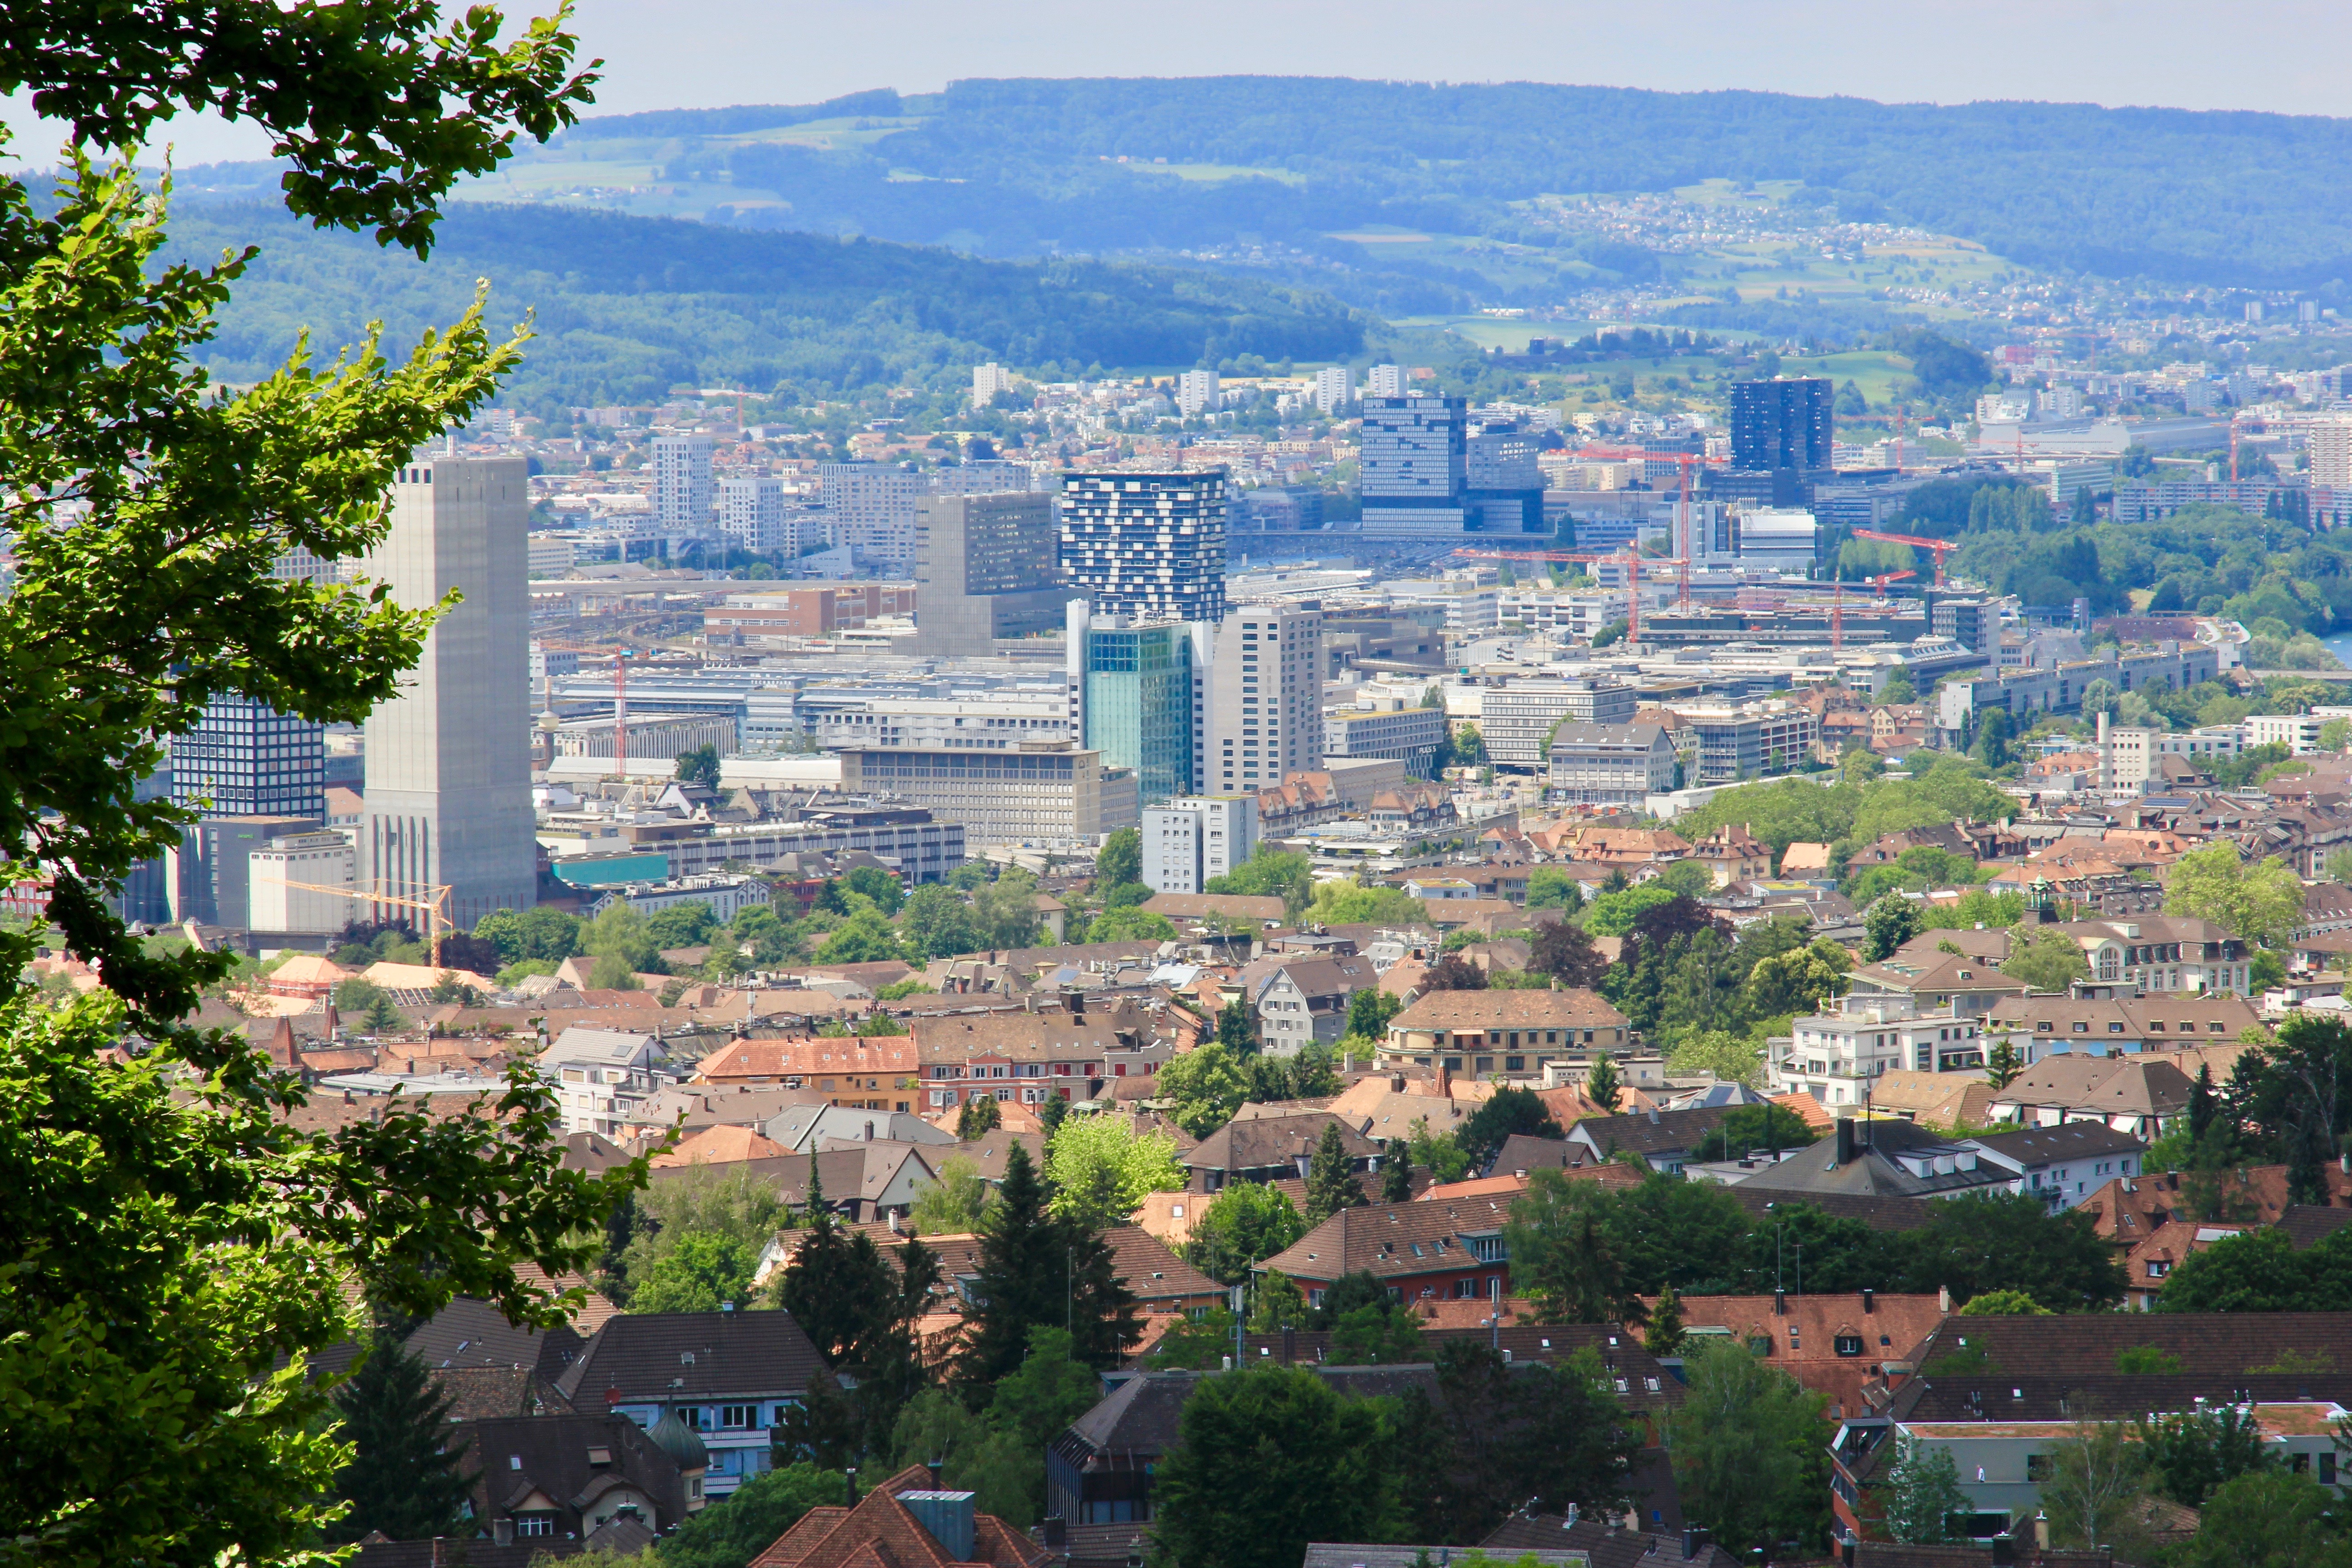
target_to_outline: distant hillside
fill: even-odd
[[[1854,218],[1906,222],[1972,239],[2026,264],[2186,283],[2343,291],[2352,274],[2352,207],[2339,199],[2340,172],[2352,163],[2352,120],[2018,102],[1938,107],[1745,92],[1672,93],[1534,84],[1441,86],[1316,79],[1224,78],[1168,80],[970,80],[920,99],[873,91],[824,105],[677,111],[593,121],[571,132],[553,157],[658,156],[666,178],[710,181],[711,216],[1008,254],[1200,246],[1259,237],[1310,247],[1370,223],[1526,238],[1511,203],[1538,195],[1660,191],[1713,177],[1801,183],[1797,200]]]
[[[356,340],[371,319],[384,321],[390,344],[404,345],[463,310],[479,277],[490,279],[493,320],[504,325],[534,310],[540,336],[509,392],[524,405],[656,397],[676,384],[847,390],[992,359],[1025,367],[1182,366],[1254,353],[1269,360],[1340,358],[1360,350],[1366,321],[1322,296],[1227,277],[1087,262],[1013,263],[886,243],[605,216],[559,207],[458,206],[446,216],[429,263],[382,249],[365,237],[311,230],[268,205],[182,200],[171,222],[175,250],[196,260],[244,243],[260,243],[264,253],[236,291],[209,359],[220,377],[253,380],[278,363],[304,327],[323,352]]]

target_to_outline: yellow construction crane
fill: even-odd
[[[425,911],[432,964],[437,969],[441,966],[443,936],[454,929],[454,921],[446,910],[452,886],[427,884],[428,900],[418,900],[343,887],[312,884],[271,877],[260,877],[257,881],[349,899],[358,902],[385,904]]]

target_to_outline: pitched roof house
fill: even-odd
[[[1547,1062],[1587,1059],[1596,1051],[1622,1055],[1631,1038],[1624,1016],[1590,990],[1442,990],[1427,993],[1392,1018],[1380,1053],[1381,1065],[1393,1069],[1412,1066],[1509,1078],[1540,1079]]]
[[[898,1473],[854,1502],[812,1509],[751,1562],[751,1568],[952,1568],[958,1564],[986,1564],[992,1568],[1044,1568],[1054,1554],[995,1516],[975,1511],[973,1492],[943,1488],[938,1470],[918,1465]]]
[[[1307,1176],[1308,1162],[1321,1141],[1326,1127],[1337,1126],[1353,1172],[1370,1173],[1383,1152],[1381,1142],[1363,1134],[1349,1120],[1325,1110],[1305,1110],[1287,1115],[1234,1118],[1179,1158],[1190,1173],[1189,1188],[1197,1193],[1213,1194],[1235,1182],[1259,1183]]]
[[[1324,1290],[1345,1273],[1370,1273],[1407,1303],[1423,1299],[1500,1299],[1509,1293],[1507,1258],[1501,1235],[1510,1203],[1505,1194],[1449,1201],[1374,1205],[1339,1210],[1260,1268],[1282,1272],[1304,1288],[1311,1303],[1319,1305]]]
[[[599,1328],[557,1381],[557,1391],[578,1410],[605,1410],[650,1428],[673,1408],[688,1426],[700,1433],[709,1448],[708,1495],[721,1498],[767,1467],[771,1428],[818,1383],[830,1386],[832,1375],[794,1318],[782,1310],[695,1313],[632,1313],[614,1316]]]
[[[547,1543],[587,1537],[618,1520],[633,1520],[656,1534],[669,1531],[702,1506],[700,1471],[692,1463],[701,1447],[689,1430],[650,1433],[624,1414],[598,1412],[505,1416],[453,1424],[450,1441],[467,1445],[467,1467],[477,1472],[472,1489],[473,1518],[499,1536],[509,1532],[517,1542]]]

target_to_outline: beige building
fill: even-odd
[[[412,610],[436,605],[454,587],[463,600],[435,621],[415,668],[403,677],[399,694],[377,705],[366,720],[364,815],[358,829],[356,879],[362,890],[429,901],[445,897],[444,913],[465,930],[496,909],[528,909],[535,902],[537,843],[530,779],[529,678],[528,479],[522,458],[471,458],[427,450],[397,469],[387,535],[361,564],[361,574],[389,588],[396,604]]]
[[[1323,755],[1321,613],[1292,606],[1244,605],[1232,608],[1215,632],[1209,687],[1205,763],[1197,786],[1206,795],[1250,794],[1281,783],[1289,773],[1319,768]]]
[[[1440,991],[1425,994],[1392,1018],[1378,1057],[1380,1068],[1392,1072],[1411,1066],[1481,1076],[1498,1074],[1510,1078],[1540,1078],[1547,1064],[1571,1058],[1581,1059],[1599,1050],[1622,1055],[1630,1040],[1626,1018],[1594,993],[1581,989]]]
[[[2312,486],[2338,488],[2352,487],[2352,417],[2339,416],[2314,421],[2308,431],[2309,479]]]
[[[1131,770],[1105,766],[1101,752],[1083,749],[1069,742],[1007,741],[997,750],[905,747],[860,748],[842,752],[843,786],[845,793],[887,795],[929,809],[937,817],[964,825],[967,844],[1073,850],[1097,846],[1107,833],[1139,825],[1140,805],[1138,779]]]

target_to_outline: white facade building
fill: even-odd
[[[1013,374],[994,363],[975,365],[972,374],[971,400],[975,407],[988,407],[998,394],[1013,390]]]
[[[1354,398],[1351,370],[1347,365],[1337,365],[1320,369],[1315,374],[1313,396],[1316,407],[1326,416],[1341,416]]]
[[[719,530],[730,544],[758,553],[770,553],[789,549],[787,518],[789,503],[783,480],[776,477],[754,476],[722,479],[718,485]]]
[[[352,899],[340,893],[316,891],[316,888],[352,889],[354,884],[354,852],[350,837],[342,832],[330,830],[279,836],[248,853],[247,925],[254,931],[294,933],[329,933],[341,931],[353,919],[357,907]]]
[[[918,504],[926,489],[921,477],[902,468],[859,461],[823,463],[818,469],[832,542],[847,545],[861,563],[900,575],[912,574],[917,556]]]
[[[1866,998],[1848,997],[1837,1014],[1797,1016],[1790,1037],[1771,1042],[1768,1069],[1770,1094],[1803,1093],[1829,1106],[1860,1106],[1868,1100],[1872,1083],[1889,1070],[1974,1071],[1984,1066],[1986,1046],[1980,1019],[1949,1014],[1916,1014],[1909,999],[1874,993]]]
[[[651,463],[655,479],[654,520],[662,535],[676,538],[705,537],[710,529],[715,505],[712,474],[713,444],[709,437],[698,436],[656,437],[651,443]]]
[[[1220,406],[1221,388],[1219,374],[1213,370],[1193,370],[1181,373],[1178,378],[1176,400],[1178,411],[1182,417],[1190,418],[1206,413],[1214,414]]]
[[[1406,395],[1406,379],[1403,370],[1396,364],[1375,364],[1367,369],[1364,395],[1370,397],[1395,398]]]
[[[1157,892],[1199,893],[1210,879],[1228,874],[1253,855],[1256,839],[1255,795],[1242,795],[1178,799],[1143,809],[1140,831],[1144,881]]]

